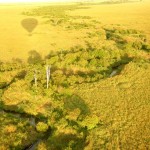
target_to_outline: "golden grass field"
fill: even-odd
[[[91,145],[94,145],[103,149],[116,150],[120,149],[127,150],[131,150],[135,149],[140,150],[146,150],[150,148],[149,136],[150,130],[149,128],[150,124],[149,118],[150,120],[149,111],[150,109],[149,104],[150,96],[149,92],[150,78],[149,79],[150,74],[149,67],[147,69],[138,67],[136,69],[133,67],[137,66],[133,63],[129,63],[124,69],[119,76],[112,78],[107,79],[96,83],[92,85],[90,84],[84,84],[77,87],[76,92],[83,98],[94,113],[100,116],[102,122],[105,122],[100,127],[93,131],[92,139],[96,138],[100,140],[93,144],[91,140]],[[87,147],[92,150],[92,147]]]
[[[50,150],[54,149],[59,150],[140,150],[150,150],[150,57],[150,0],[139,2],[115,4],[88,4],[83,6],[83,8],[75,7],[75,11],[67,9],[67,18],[60,16],[57,6],[55,19],[49,12],[50,7],[44,12],[45,7],[40,10],[41,6],[49,6],[49,4],[36,4],[26,5],[22,4],[4,5],[0,5],[0,104],[0,119],[2,123],[0,126],[2,133],[0,140],[0,149],[26,149],[36,142],[40,138],[40,142],[36,146],[38,150],[46,149]],[[31,36],[21,25],[21,21],[29,17],[34,18],[38,20],[38,24]],[[45,67],[50,67],[50,75],[49,88],[47,88],[47,84]],[[54,25],[56,20],[64,18],[63,22],[54,26],[48,19],[54,19]],[[12,58],[18,58],[25,61],[28,60],[28,64],[17,61],[12,62]],[[40,15],[33,16],[32,11],[35,8],[40,8],[35,12]],[[33,126],[29,120],[33,118],[37,119]],[[23,15],[22,12],[29,12],[32,16]],[[10,63],[1,63],[1,61],[10,61]],[[50,53],[51,54],[43,60],[42,58]],[[46,19],[44,13],[49,13]],[[42,135],[46,134],[47,139]],[[115,70],[116,74],[112,75]],[[65,52],[60,50],[67,50]]]
[[[45,18],[34,16],[40,22],[33,32],[33,36],[28,36],[28,32],[21,26],[21,21],[28,17],[21,14],[24,11],[30,10],[39,6],[47,5],[49,4],[44,4],[20,5],[16,4],[6,5],[2,4],[4,5],[0,5],[0,19],[1,17],[0,24],[0,60],[4,60],[7,61],[13,58],[18,58],[26,60],[29,51],[34,50],[38,51],[44,57],[49,51],[54,50],[66,49],[72,47],[76,45],[84,45],[84,39],[83,39],[85,32],[75,31],[66,31],[61,27],[53,27],[47,24],[44,24]],[[150,5],[150,1],[142,1],[144,2],[128,3],[124,4],[104,5],[88,5],[89,9],[78,9],[74,11],[68,11],[68,15],[85,16],[89,16],[99,21],[104,25],[117,24],[143,31],[147,34],[147,35],[150,40],[150,8],[149,10]]]
[[[118,24],[122,25],[139,30],[143,30],[149,37],[150,33],[150,8],[150,1],[147,0],[147,1],[132,3],[119,4],[107,5],[108,4],[102,5],[95,5],[89,6],[92,8],[85,10],[76,10],[71,13],[73,15],[81,15],[85,16],[85,15],[93,17],[100,21],[101,23],[106,24]]]

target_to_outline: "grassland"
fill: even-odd
[[[31,37],[28,36],[28,32],[21,26],[21,21],[25,18],[27,18],[27,16],[22,15],[22,12],[30,11],[32,8],[36,8],[39,6],[47,5],[46,4],[20,5],[15,4],[13,5],[1,5],[0,14],[1,22],[0,33],[1,31],[0,38],[0,59],[5,60],[9,60],[13,58],[19,58],[25,60],[28,58],[28,52],[32,50],[36,50],[43,56],[47,55],[51,50],[67,49],[76,45],[80,45],[85,46],[85,37],[86,32],[89,32],[89,29],[82,30],[73,30],[68,32],[64,27],[56,26],[51,26],[48,24],[44,24],[47,20],[42,16],[33,16],[39,21],[39,25],[35,29],[33,32],[33,36]],[[90,9],[78,9],[73,11],[67,10],[67,15],[80,16],[86,16],[90,17],[94,20],[98,21],[103,25],[107,25],[114,24],[123,25],[127,27],[135,29],[144,31],[149,38],[150,32],[149,19],[149,8],[150,4],[147,0],[146,2],[136,3],[119,4],[113,5],[92,5],[84,6]],[[80,21],[78,18],[78,21],[82,22],[82,17]],[[84,24],[84,19],[83,22]],[[102,25],[97,25],[100,26]]]
[[[142,2],[121,4],[107,5],[93,5],[88,7],[91,7],[87,10],[76,10],[72,12],[71,11],[71,15],[89,16],[98,20],[102,23],[106,25],[109,24],[118,24],[123,25],[127,27],[132,28],[144,31],[149,37],[150,32],[150,28],[149,19],[150,21],[149,14],[149,9],[150,3],[148,0]]]
[[[100,117],[102,123],[99,127],[92,131],[94,133],[90,136],[89,141],[91,143],[91,147],[89,148],[90,143],[86,149],[98,148],[105,149],[136,149],[145,150],[150,148],[149,141],[149,132],[150,134],[149,125],[150,125],[149,118],[149,108],[150,110],[149,103],[150,97],[149,92],[150,88],[149,87],[150,83],[149,76],[150,75],[149,68],[135,67],[138,64],[129,63],[124,69],[119,76],[101,81],[92,85],[86,84],[81,85],[76,88],[75,93],[81,96],[92,110],[92,111]]]
[[[0,150],[23,149],[52,150],[100,150],[146,150],[150,149],[150,114],[150,69],[149,16],[149,2],[117,4],[86,4],[50,5],[46,4],[28,5],[17,5],[1,6],[0,12],[2,23],[0,29],[1,33],[0,50],[0,112],[1,128]],[[21,21],[25,18],[34,18],[38,20],[38,25],[32,33],[32,37],[21,25]],[[49,88],[47,88],[46,71],[45,67],[50,67],[50,75]]]

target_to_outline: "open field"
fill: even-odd
[[[0,145],[0,150],[9,150],[13,149],[24,150],[150,150],[150,45],[150,10],[148,9],[150,2],[145,1],[143,2],[112,4],[75,4],[69,3],[65,5],[47,4],[17,5],[0,5],[0,12],[1,23],[0,30],[0,115],[0,128],[1,132]],[[37,20],[39,25],[30,33],[31,28],[37,24]],[[27,18],[33,18],[28,20],[23,20]]]
[[[148,36],[150,40],[150,37],[150,15],[150,8],[149,10],[150,5],[150,1],[147,0],[147,1],[132,3],[107,5],[108,4],[102,5],[89,5],[90,9],[84,10],[76,10],[72,12],[71,11],[71,15],[89,16],[98,20],[103,24],[107,25],[108,24],[118,24],[123,25],[130,28],[134,28],[135,29],[144,31]]]
[[[1,20],[0,33],[0,60],[9,60],[13,58],[27,59],[29,51],[34,50],[38,51],[42,56],[46,55],[52,50],[56,50],[67,49],[76,45],[85,45],[85,40],[87,40],[85,36],[89,29],[79,30],[72,30],[68,31],[62,26],[53,26],[44,23],[47,19],[41,18],[44,16],[37,16],[39,15],[33,16],[40,22],[33,32],[33,36],[28,36],[28,32],[21,26],[21,21],[29,16],[23,15],[22,16],[22,12],[30,10],[39,6],[42,6],[42,4],[30,5],[20,5],[14,4],[12,5],[0,5],[0,16]],[[150,18],[149,13],[150,15],[149,5],[150,7],[150,2],[142,2],[122,4],[106,5],[89,5],[84,7],[90,7],[87,9],[78,9],[71,11],[67,9],[67,15],[82,16],[90,16],[92,20],[96,20],[100,22],[98,26],[114,24],[124,25],[124,26],[135,29],[144,31],[147,35],[149,39],[150,31],[150,24],[149,22]],[[43,4],[44,6],[47,4]]]

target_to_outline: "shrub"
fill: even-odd
[[[2,89],[6,87],[7,87],[7,82],[0,82],[0,89]]]
[[[145,43],[142,45],[142,49],[146,51],[150,52],[150,44]]]
[[[55,85],[60,85],[65,83],[66,79],[66,77],[63,73],[63,71],[59,70],[55,71],[52,75],[52,80]]]
[[[93,115],[91,116],[86,116],[84,120],[80,122],[79,123],[81,127],[86,128],[89,130],[93,129],[94,128],[98,125],[99,121],[99,118],[97,116]]]
[[[134,41],[132,45],[132,47],[139,50],[142,49],[142,42],[137,40],[138,41]]]
[[[77,121],[78,118],[81,112],[82,111],[78,108],[75,109],[71,111],[68,111],[68,115],[65,117],[70,120]]]
[[[46,145],[44,142],[40,142],[37,147],[37,150],[47,150]]]
[[[16,126],[12,125],[7,125],[4,130],[5,130],[5,133],[12,133],[16,131],[17,130]]]
[[[47,124],[42,122],[39,122],[36,126],[36,130],[39,132],[46,132],[48,129],[49,128]]]

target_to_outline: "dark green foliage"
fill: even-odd
[[[146,36],[139,31],[133,29],[129,29],[113,28],[104,28],[104,29],[106,32],[106,36],[107,40],[111,40],[116,42],[117,47],[120,49],[124,49],[124,50],[129,48],[133,48],[137,50],[143,50],[148,51],[146,42]]]
[[[0,68],[0,72],[10,71],[14,70],[18,70],[24,68],[25,66],[25,64],[18,62],[13,62],[15,61],[11,62],[4,62],[6,63],[2,62],[1,61]]]
[[[1,136],[2,140],[0,140],[0,149],[14,149],[18,150],[20,149],[24,149],[30,145],[38,138],[42,135],[41,134],[36,132],[37,131],[33,128],[35,127],[30,126],[28,122],[28,118],[9,112],[5,112],[0,110],[1,116],[0,115],[1,126],[0,124]]]
[[[7,86],[7,82],[0,82],[0,89],[2,89],[6,87]]]
[[[84,149],[84,144],[85,146],[83,138],[75,134],[69,133],[67,134],[61,133],[57,135],[55,135],[53,136],[48,139],[48,142],[47,147],[50,149],[58,150],[57,149],[61,150],[68,149],[79,150]]]
[[[70,23],[69,26],[65,27],[68,29],[74,29],[78,30],[85,29],[89,29],[94,27],[94,25],[87,23]]]
[[[24,79],[27,73],[27,71],[26,70],[22,70],[19,72],[18,73],[15,77],[15,78],[20,79]]]
[[[145,42],[142,46],[142,49],[148,52],[150,52],[150,44],[146,43]]]
[[[112,40],[120,44],[127,44],[127,41],[123,38],[121,34],[112,33],[108,32],[106,35],[106,37],[108,40]]]

